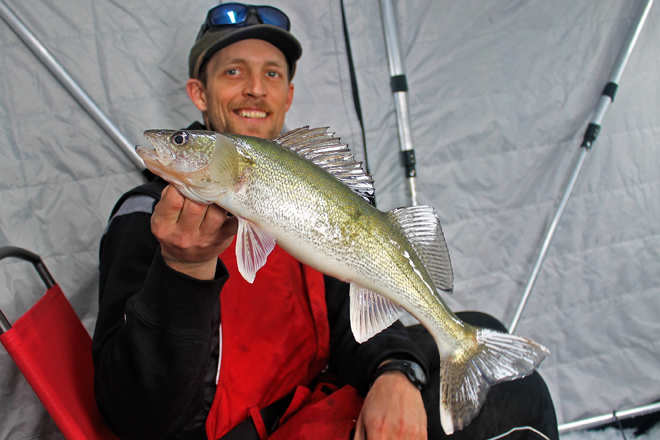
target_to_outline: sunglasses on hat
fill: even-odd
[[[252,16],[256,17],[261,24],[273,25],[288,31],[290,30],[290,22],[288,16],[275,7],[267,6],[248,5],[240,3],[225,3],[217,6],[209,10],[207,16],[206,20],[201,29],[199,35],[200,36],[213,27],[220,26],[234,26],[238,27],[247,26],[254,23],[248,23],[248,18]]]

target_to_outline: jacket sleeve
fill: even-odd
[[[95,391],[99,409],[110,427],[120,438],[184,438],[193,426],[203,426],[213,397],[218,357],[219,294],[229,274],[219,259],[214,280],[204,281],[194,279],[169,268],[162,258],[158,242],[150,230],[150,212],[138,211],[123,214],[121,209],[111,220],[101,242],[100,265],[99,312],[92,345],[95,373]]]
[[[405,328],[399,321],[361,344],[356,341],[350,327],[350,313],[349,284],[325,275],[326,299],[331,334],[330,339],[330,371],[338,375],[341,381],[354,386],[362,396],[366,396],[370,386],[373,375],[380,364],[385,360],[395,358],[415,361],[422,367],[428,377],[429,365],[425,355],[409,337]]]

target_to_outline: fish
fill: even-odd
[[[135,147],[147,168],[172,184],[185,196],[198,203],[218,205],[238,218],[236,253],[239,271],[248,282],[253,282],[276,243],[297,260],[325,274],[350,283],[350,323],[355,339],[361,343],[388,327],[407,311],[429,330],[437,345],[440,355],[440,421],[445,433],[450,434],[467,426],[480,410],[492,385],[530,375],[550,352],[544,346],[520,336],[472,326],[460,320],[445,303],[442,296],[453,292],[453,272],[447,245],[436,209],[426,205],[398,208],[385,213],[368,202],[374,195],[373,178],[365,173],[348,148],[325,127],[317,128],[302,127],[286,133],[273,140],[217,132],[189,130],[148,130],[143,132],[154,148]]]

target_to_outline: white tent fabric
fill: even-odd
[[[483,1],[446,2],[430,0],[398,4],[399,26],[408,75],[412,128],[417,153],[420,202],[434,205],[440,212],[455,272],[456,290],[449,303],[457,310],[466,308],[487,311],[508,325],[514,313],[578,155],[581,139],[640,2],[517,2]],[[586,162],[517,332],[546,344],[553,353],[540,368],[552,392],[560,423],[652,402],[660,397],[657,385],[660,353],[657,341],[660,269],[658,264],[660,132],[657,48],[660,11],[655,5],[622,77],[619,93],[604,120],[601,134]],[[388,73],[380,22],[366,19],[379,16],[378,3],[354,2],[349,22],[367,129],[367,145],[377,184],[379,208],[386,209],[405,203],[403,174],[397,169],[396,130],[387,81]]]
[[[408,77],[413,134],[417,154],[420,203],[434,205],[440,214],[453,262],[457,288],[448,302],[455,311],[471,309],[488,312],[509,325],[577,156],[582,135],[638,7],[639,0],[584,1],[414,0],[395,3]],[[654,6],[621,80],[618,94],[603,122],[603,129],[585,165],[517,332],[545,344],[552,352],[539,369],[550,387],[560,423],[649,403],[660,398],[660,349],[656,336],[660,330],[660,110],[660,6]],[[93,328],[97,306],[98,243],[113,204],[122,193],[143,181],[140,173],[59,84],[4,22],[0,22],[0,245],[16,245],[40,254],[90,332]],[[4,0],[131,140],[142,144],[144,129],[183,127],[200,116],[185,94],[188,52],[211,1],[179,1]],[[294,82],[297,91],[285,127],[329,125],[363,159],[361,131],[354,108],[338,0],[283,0],[270,2],[288,12],[304,51]],[[407,204],[378,0],[345,0],[345,7],[364,118],[369,166],[375,177],[379,209],[388,209]],[[61,437],[5,351],[0,351],[0,438],[11,439]],[[10,260],[0,263],[0,307],[12,321],[33,304],[44,290],[29,264]]]

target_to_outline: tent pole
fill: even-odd
[[[617,420],[621,420],[640,416],[653,413],[660,411],[660,402],[655,403],[623,411],[614,412],[610,414],[603,415],[559,425],[558,429],[560,435],[571,431],[588,429],[608,424]]]
[[[538,276],[542,265],[557,228],[558,224],[561,219],[587,154],[593,145],[601,128],[600,124],[609,106],[614,100],[619,80],[650,10],[653,0],[642,0],[636,17],[632,25],[612,71],[608,82],[603,91],[592,120],[589,124],[584,135],[581,152],[578,161],[547,234],[527,285],[514,317],[509,327],[509,332],[514,333]]]
[[[409,190],[411,206],[417,205],[415,154],[413,146],[408,97],[408,88],[397,25],[394,7],[392,0],[380,0],[381,12],[389,62],[391,87],[395,102],[400,148]]]
[[[0,0],[0,15],[21,39],[76,100],[129,158],[139,170],[145,173],[146,168],[142,160],[135,151],[135,146],[123,135],[119,129],[108,117],[93,100],[76,82],[48,50],[8,7],[3,0]]]

